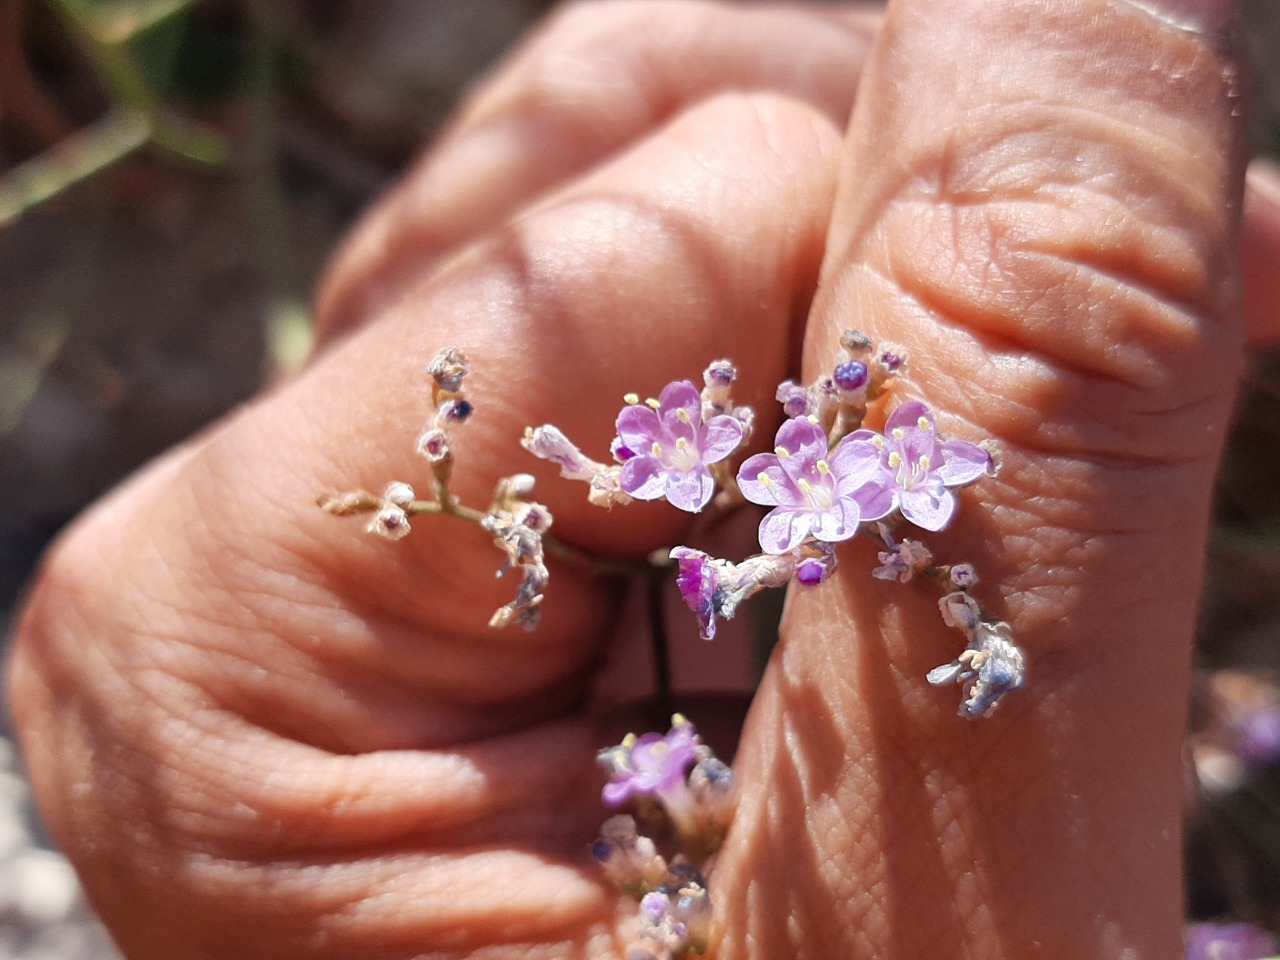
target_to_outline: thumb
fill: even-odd
[[[1008,621],[1027,655],[1029,681],[991,718],[972,724],[955,717],[956,693],[927,687],[924,674],[955,656],[964,640],[940,622],[934,596],[870,579],[871,552],[846,544],[838,579],[793,598],[778,649],[753,708],[740,756],[745,794],[719,882],[729,893],[726,956],[742,955],[752,943],[762,956],[1166,957],[1178,954],[1181,764],[1189,647],[1213,477],[1242,352],[1235,241],[1240,189],[1237,73],[1226,49],[1229,3],[1030,0],[901,0],[890,9],[852,120],[821,283],[804,354],[810,378],[832,370],[842,329],[857,327],[906,347],[912,364],[893,401],[922,400],[937,412],[942,433],[971,440],[993,438],[1004,452],[1001,476],[964,492],[957,523],[928,543],[941,562],[972,561],[984,579],[977,596],[994,616]],[[749,864],[763,859],[789,868],[752,877]],[[790,903],[789,926],[759,903]]]

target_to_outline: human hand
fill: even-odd
[[[729,353],[745,373],[744,397],[765,411],[823,271],[804,350],[809,375],[829,365],[837,331],[854,324],[911,346],[917,365],[906,390],[951,413],[952,433],[1001,441],[1007,467],[962,510],[948,549],[977,561],[1031,655],[1032,685],[979,726],[954,718],[954,698],[922,687],[922,673],[954,652],[927,599],[883,595],[853,547],[837,579],[795,604],[742,741],[739,813],[712,884],[725,934],[719,956],[1035,956],[1167,956],[1176,950],[1178,756],[1189,632],[1211,479],[1240,353],[1232,245],[1232,135],[1221,61],[1197,40],[1123,3],[1086,2],[1054,14],[1035,2],[913,2],[895,7],[850,138],[839,140],[871,22],[807,9],[760,10],[644,3],[577,7],[498,74],[424,166],[358,232],[321,299],[328,331],[361,329],[325,352],[304,376],[163,461],[91,512],[54,550],[22,623],[13,688],[34,781],[53,828],[132,957],[613,956],[618,904],[584,856],[600,817],[592,752],[609,741],[579,708],[610,633],[611,592],[573,569],[557,569],[539,632],[488,634],[482,625],[505,591],[486,582],[494,558],[483,534],[442,519],[397,546],[359,540],[306,507],[316,492],[413,476],[412,438],[423,416],[421,365],[443,343],[464,343],[476,367],[468,388],[480,412],[458,439],[458,492],[483,502],[497,477],[529,466],[513,442],[525,424],[554,421],[597,450],[607,444],[615,402]],[[683,518],[642,504],[603,516],[554,482],[540,488],[566,540],[601,552],[633,555],[679,538]]]

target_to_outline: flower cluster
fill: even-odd
[[[722,841],[732,812],[733,772],[701,741],[693,725],[677,713],[667,734],[628,735],[622,742],[599,753],[599,762],[611,779],[602,791],[602,800],[613,809],[629,805],[636,815],[620,814],[607,819],[591,852],[620,890],[639,902],[635,936],[628,948],[628,957],[674,960],[705,951],[710,933],[711,904],[705,872]],[[650,834],[639,833],[638,820],[645,824]]]
[[[920,400],[893,403],[892,384],[907,370],[907,351],[850,329],[840,338],[845,354],[826,375],[805,386],[787,380],[775,392],[785,416],[770,450],[749,456],[734,470],[735,457],[751,438],[756,415],[732,395],[739,372],[729,360],[716,360],[705,369],[701,389],[688,380],[674,380],[649,400],[630,393],[615,418],[610,463],[591,459],[554,424],[526,428],[521,444],[535,456],[558,465],[562,477],[588,484],[588,501],[604,508],[660,499],[693,514],[751,502],[768,508],[757,529],[761,552],[734,563],[686,545],[669,551],[682,600],[695,613],[700,637],[713,639],[718,619],[733,617],[742,602],[761,590],[789,585],[812,587],[828,579],[837,562],[836,545],[861,534],[877,541],[881,548],[873,577],[904,583],[918,580],[941,588],[943,621],[965,634],[966,650],[953,662],[929,674],[931,684],[958,683],[964,691],[961,715],[983,717],[1024,680],[1024,660],[1008,626],[987,615],[970,593],[979,580],[971,564],[936,564],[933,550],[918,539],[897,536],[904,525],[937,534],[949,525],[959,506],[956,491],[996,472],[997,460],[986,445],[940,435],[934,412]],[[428,364],[436,412],[417,447],[431,464],[437,503],[418,502],[408,484],[392,483],[380,498],[359,491],[323,500],[331,513],[372,512],[369,531],[394,540],[408,534],[410,514],[436,512],[472,519],[489,532],[508,558],[498,574],[517,569],[522,578],[515,599],[493,614],[492,626],[536,626],[549,576],[543,553],[552,519],[545,507],[530,500],[533,478],[523,474],[503,480],[487,512],[458,504],[447,487],[454,461],[451,432],[474,412],[462,389],[470,366],[462,350],[449,346]],[[885,416],[882,430],[871,429],[865,421]]]
[[[591,502],[607,507],[632,501],[664,499],[686,512],[699,513],[709,504],[717,486],[727,482],[723,464],[749,437],[754,417],[750,408],[734,405],[730,389],[738,373],[726,359],[713,362],[704,373],[704,387],[700,392],[690,380],[670,382],[656,399],[641,401],[638,395],[629,393],[615,423],[616,435],[610,447],[615,463],[610,466],[590,459],[560,431],[551,424],[527,429],[521,444],[534,455],[560,465],[562,477],[589,482]]]

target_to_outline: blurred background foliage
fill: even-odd
[[[469,82],[550,7],[536,0],[0,0],[0,610],[6,618],[47,541],[69,518],[139,464],[205,425],[302,360],[310,344],[309,290],[339,236],[435,132]],[[1243,749],[1251,731],[1280,701],[1280,350],[1253,353],[1222,475],[1199,642],[1201,667],[1188,746],[1190,913],[1201,918],[1231,914],[1280,931],[1280,768],[1280,725],[1274,757],[1260,761]],[[1280,2],[1247,0],[1248,36],[1254,61],[1251,135],[1255,152],[1280,156]]]

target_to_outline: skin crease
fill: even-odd
[[[840,329],[853,323],[910,346],[914,366],[901,394],[936,404],[944,433],[1001,442],[1006,468],[964,500],[944,549],[979,565],[987,602],[1011,620],[1030,657],[1032,684],[981,724],[955,718],[956,691],[927,689],[922,675],[957,652],[928,598],[869,579],[870,556],[850,545],[837,579],[795,598],[741,743],[741,808],[713,881],[722,931],[716,957],[1169,957],[1178,953],[1180,759],[1188,651],[1211,482],[1240,359],[1242,329],[1234,248],[1240,192],[1227,66],[1197,38],[1120,1],[906,0],[890,7],[842,146],[840,134],[872,28],[869,18],[799,10],[621,3],[571,7],[501,68],[421,167],[353,236],[320,295],[328,345],[306,373],[167,457],[90,511],[52,550],[20,624],[10,688],[35,788],[52,829],[130,958],[617,957],[619,905],[584,854],[601,816],[591,755],[618,731],[578,710],[610,637],[612,587],[559,564],[540,631],[489,633],[483,624],[514,587],[488,579],[496,554],[478,531],[442,520],[391,546],[305,508],[318,492],[424,476],[411,444],[428,407],[420,366],[442,343],[461,342],[473,356],[476,416],[458,436],[458,493],[484,503],[497,477],[531,466],[512,441],[525,424],[554,421],[590,450],[604,450],[620,393],[649,393],[729,352],[744,371],[743,396],[764,413],[803,332],[806,376],[829,366]],[[558,534],[587,548],[629,556],[680,538],[683,518],[652,504],[603,515],[536,468]],[[598,49],[618,49],[622,75],[651,75],[660,94],[638,105],[628,92],[520,99],[531,78],[599,74]],[[536,129],[541,110],[551,128],[575,131],[542,174],[506,143]],[[1253,190],[1245,264],[1263,262],[1277,204]],[[661,37],[715,37],[704,58],[664,57]]]

